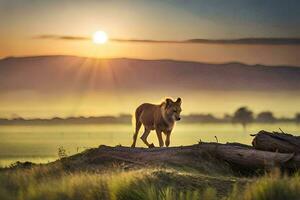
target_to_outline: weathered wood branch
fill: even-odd
[[[219,159],[223,160],[231,164],[242,168],[253,169],[266,169],[276,167],[280,167],[288,169],[296,169],[294,168],[300,169],[300,156],[293,153],[283,153],[264,151],[241,145],[231,144],[207,143],[203,143],[198,147],[213,154]]]
[[[265,131],[260,131],[260,132],[251,136],[255,136],[252,142],[253,147],[256,149],[260,150],[276,152],[287,153],[300,153],[300,137],[298,136],[294,136],[290,134],[274,132],[273,133]]]

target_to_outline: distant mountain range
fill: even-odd
[[[111,59],[103,59],[68,56],[36,56],[34,57],[11,57],[0,60],[0,91],[33,90],[45,92],[50,92],[81,91],[87,89],[106,91],[114,90],[137,91],[178,89],[179,90],[269,90],[275,91],[290,90],[300,90],[300,67],[284,66],[280,66],[248,65],[240,63],[210,64],[206,63],[170,60],[145,60],[121,58]]]

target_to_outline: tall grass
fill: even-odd
[[[299,174],[297,174],[293,176],[288,176],[282,175],[279,171],[275,171],[270,174],[262,178],[247,186],[244,191],[243,195],[243,199],[246,200],[299,200],[300,198],[300,178]]]
[[[0,199],[7,200],[94,200],[98,199],[121,200],[141,200],[145,199],[168,200],[192,200],[196,199],[211,200],[215,200],[221,198],[217,192],[217,188],[206,187],[204,188],[186,188],[178,187],[176,181],[173,182],[169,179],[165,179],[168,181],[168,185],[160,183],[164,176],[154,176],[158,173],[165,173],[165,177],[170,173],[161,169],[144,169],[128,171],[118,171],[103,173],[80,172],[72,173],[67,173],[60,169],[45,167],[35,167],[31,169],[21,169],[0,173]],[[276,171],[263,177],[255,179],[252,182],[245,186],[236,185],[227,195],[223,196],[221,200],[293,200],[300,199],[300,176],[297,174],[291,177],[283,175]]]
[[[177,190],[171,182],[169,187],[158,183],[160,182],[153,174],[157,173],[157,169],[150,169],[136,170],[124,172],[93,173],[87,172],[67,173],[61,172],[54,173],[47,168],[39,167],[32,168],[34,169],[19,170],[2,173],[0,173],[0,199],[11,200],[82,200],[110,199],[113,200],[137,200],[146,199],[169,200],[199,199],[203,197],[208,200],[216,199],[214,190],[209,188],[201,192],[188,190]],[[210,195],[211,191],[214,194]]]
[[[223,199],[230,200],[237,200],[235,199],[244,200],[300,200],[300,175],[296,174],[292,176],[282,175],[279,170],[274,170],[273,172],[262,177],[258,178],[247,185],[243,188],[239,188],[236,184],[232,191],[228,197]]]

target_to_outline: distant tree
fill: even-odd
[[[300,113],[296,113],[295,116],[295,121],[298,123],[300,123]]]
[[[276,119],[273,114],[272,112],[268,111],[262,111],[264,112],[260,112],[257,116],[256,120],[259,122],[263,122],[270,123],[275,121]]]
[[[246,107],[241,107],[237,109],[234,114],[232,118],[232,120],[234,123],[238,123],[242,124],[245,130],[246,125],[251,122],[253,121],[253,112],[251,111]]]
[[[227,122],[231,122],[232,120],[232,116],[229,114],[225,113],[223,117],[223,121]]]

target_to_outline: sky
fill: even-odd
[[[0,58],[26,56],[53,55],[70,55],[101,58],[168,59],[216,63],[239,62],[252,65],[260,64],[267,65],[285,65],[300,67],[300,13],[300,0],[88,0],[0,0]],[[57,98],[51,99],[50,103],[37,106],[36,102],[42,102],[49,99],[36,96],[30,91],[24,95],[18,91],[10,91],[14,95],[0,94],[0,104],[2,108],[0,117],[9,117],[15,114],[26,117],[51,117],[55,116],[116,114],[124,112],[131,112],[138,103],[144,101],[159,102],[165,94],[161,92],[156,99],[151,93],[146,95],[138,94],[127,95],[116,94],[101,96],[93,93],[85,96],[85,101],[78,106],[77,100],[84,97],[61,97],[67,100],[61,101]],[[185,99],[186,104],[185,114],[196,112],[212,112],[221,116],[224,112],[231,113],[239,106],[249,105],[256,113],[265,109],[274,110],[277,116],[293,116],[299,101],[300,96],[298,91],[277,93],[244,93],[240,91],[232,93],[202,91],[197,93],[181,94]],[[92,35],[99,30],[106,32],[109,38],[108,42],[101,44],[92,43]],[[111,102],[110,107],[99,106],[100,101]],[[22,96],[23,102],[13,102],[15,95]],[[225,103],[222,98],[227,98]],[[75,106],[77,110],[73,112]],[[127,110],[122,110],[125,106]]]
[[[162,59],[189,60],[214,63],[220,63],[236,61],[251,64],[284,65],[291,65],[300,66],[299,53],[300,47],[299,42],[286,42],[286,38],[300,38],[300,19],[299,14],[300,2],[296,0],[267,0],[263,1],[257,0],[212,0],[208,1],[200,0],[131,0],[113,1],[45,0],[0,0],[0,57],[17,56],[48,55],[73,55],[105,58],[110,57],[125,57],[147,59]],[[240,38],[283,38],[283,43],[279,45],[273,44],[263,44],[259,41],[252,44],[225,44],[221,42],[212,43],[180,43],[142,42],[143,40],[168,41],[183,41],[193,39],[224,40]],[[96,45],[89,39],[96,30],[103,30],[108,34],[110,41],[102,45]],[[54,39],[40,36],[65,36],[77,38],[82,37],[87,39]],[[131,42],[132,38],[141,42]]]

